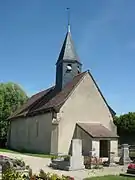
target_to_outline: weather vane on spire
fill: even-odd
[[[70,32],[70,8],[67,8],[67,12],[68,24],[68,32]]]

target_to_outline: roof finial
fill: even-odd
[[[67,8],[68,21],[68,28],[67,26],[68,30],[67,28],[68,32],[70,32],[70,8]]]

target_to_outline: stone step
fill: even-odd
[[[51,163],[50,166],[51,167],[55,169],[59,169],[58,168],[57,164],[53,163]]]
[[[128,169],[127,172],[129,174],[135,174],[135,169]]]
[[[135,174],[123,173],[121,173],[120,176],[130,177],[134,177],[135,179]]]

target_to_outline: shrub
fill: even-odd
[[[128,166],[128,169],[135,169],[135,164],[134,163],[130,163]]]
[[[68,155],[65,155],[61,156],[52,156],[51,159],[52,160],[59,158],[63,158],[65,162],[66,161],[69,161],[70,160],[70,156]]]
[[[9,169],[5,170],[2,176],[2,180],[25,180],[25,178],[24,178],[22,173],[17,172],[13,169],[11,168],[7,168]]]
[[[69,176],[63,176],[61,177],[56,174],[46,173],[42,170],[41,169],[38,175],[33,174],[32,176],[32,170],[29,174],[29,176],[30,180],[74,180],[74,178]],[[8,168],[3,174],[3,179],[1,180],[26,180],[26,176],[23,173],[17,172],[12,168]],[[30,167],[29,170],[31,170]]]
[[[74,180],[74,178],[69,176],[63,176],[61,177],[56,174],[46,173],[41,169],[39,175],[38,174],[38,179],[47,180]],[[33,178],[33,180],[34,180],[34,179]]]
[[[132,158],[135,158],[135,152],[129,152],[129,156]]]
[[[58,157],[56,156],[52,156],[51,159],[52,160],[56,159]]]
[[[15,159],[13,160],[12,161],[14,166],[25,167],[25,162],[23,160],[19,159]]]
[[[101,169],[103,165],[102,160],[101,158],[86,156],[84,158],[84,164],[86,169],[92,169],[90,168],[97,169]]]

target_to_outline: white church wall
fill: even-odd
[[[92,143],[92,152],[95,153],[91,155],[93,155],[98,158],[99,158],[100,154],[100,141],[98,140],[93,140]]]
[[[70,96],[64,104],[61,109],[59,115],[61,118],[59,126],[59,139],[58,150],[61,152],[67,153],[70,147],[71,141],[74,133],[75,127],[77,122],[88,123],[99,122],[109,129],[112,130],[112,126],[113,120],[112,116],[106,104],[103,99],[88,72],[86,74],[80,83],[74,90]]]
[[[50,154],[57,154],[58,152],[58,134],[59,128],[58,124],[52,124],[52,128],[51,139],[51,149]]]
[[[52,115],[51,113],[47,113],[43,115],[42,115],[25,118],[21,118],[14,120],[11,121],[11,127],[9,144],[11,148],[19,150],[25,150],[33,152],[39,152],[50,153],[51,141],[52,120]]]
[[[75,138],[83,140],[82,141],[82,154],[87,156],[88,154],[89,156],[89,153],[92,149],[92,141],[91,137],[78,126],[76,126],[76,133],[75,131],[76,135]]]
[[[110,151],[115,153],[116,158],[118,155],[118,140],[111,140],[110,143]]]

